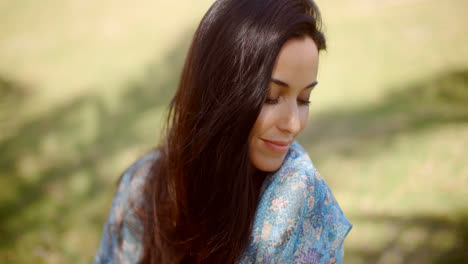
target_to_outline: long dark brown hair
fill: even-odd
[[[306,0],[218,0],[211,7],[202,20],[195,34],[185,62],[178,89],[170,105],[164,140],[158,149],[160,157],[153,165],[150,178],[145,186],[145,206],[138,210],[144,224],[144,263],[236,263],[248,244],[257,203],[258,189],[266,174],[252,167],[248,153],[248,136],[265,101],[275,60],[283,44],[291,38],[311,36],[320,50],[325,48],[325,39],[321,31],[321,21],[318,9],[312,1]]]

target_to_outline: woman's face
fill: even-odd
[[[256,168],[262,171],[274,171],[280,168],[290,146],[300,132],[305,128],[308,119],[309,101],[310,93],[317,83],[318,57],[318,50],[314,42],[311,37],[307,36],[303,38],[295,38],[288,41],[282,47],[276,60],[272,75],[267,98],[255,123],[249,135],[249,152],[252,164]]]

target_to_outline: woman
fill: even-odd
[[[325,49],[325,39],[320,29],[320,14],[314,3],[308,0],[217,0],[202,20],[196,32],[186,60],[177,92],[171,103],[164,143],[136,162],[123,174],[118,186],[95,263],[341,263],[343,255],[343,240],[351,228],[328,187],[312,164],[305,150],[294,140],[307,124],[310,91],[317,85],[318,51]]]

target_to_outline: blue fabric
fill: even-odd
[[[259,204],[257,208],[254,223],[249,245],[240,260],[240,264],[255,263],[317,263],[337,264],[343,262],[343,243],[346,236],[353,226],[343,214],[329,187],[314,166],[307,153],[298,143],[294,142],[288,152],[284,162],[280,169],[266,178],[261,188]],[[158,157],[158,153],[150,152],[127,169],[118,185],[108,219],[105,224],[100,246],[93,263],[137,263],[142,254],[141,237],[141,226],[131,209],[131,204],[137,203],[141,194],[141,188],[148,174],[151,165]]]

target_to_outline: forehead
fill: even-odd
[[[309,35],[301,38],[296,38],[288,40],[282,47],[276,60],[272,75],[272,78],[279,79],[286,82],[292,82],[296,83],[316,81],[316,77],[318,68],[318,50],[316,44]]]

